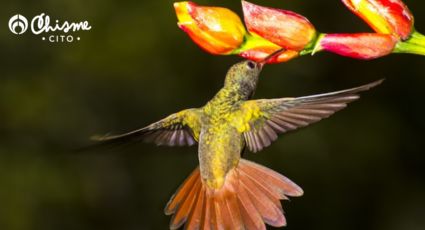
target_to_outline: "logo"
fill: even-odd
[[[27,19],[23,16],[19,14],[12,16],[9,21],[9,28],[12,33],[17,34],[23,34],[28,28],[28,23]]]
[[[32,34],[37,35],[41,35],[41,39],[44,41],[47,41],[51,43],[70,43],[76,41],[80,41],[81,37],[77,36],[75,38],[73,34],[79,31],[89,31],[91,27],[88,21],[73,22],[63,21],[57,20],[51,21],[50,16],[43,13],[38,15],[33,17],[29,26],[27,19],[27,18],[19,14],[12,16],[9,21],[9,28],[11,32],[15,34],[20,35],[26,32],[28,28],[30,26]]]

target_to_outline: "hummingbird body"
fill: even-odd
[[[173,215],[169,229],[177,229],[185,224],[185,229],[218,229],[231,230],[236,229],[259,230],[266,229],[265,223],[277,227],[287,225],[280,201],[290,196],[300,196],[304,193],[301,188],[287,178],[272,170],[240,158],[245,148],[255,153],[270,145],[281,134],[303,127],[327,117],[346,106],[346,104],[359,98],[358,93],[369,89],[381,83],[379,81],[355,88],[341,91],[304,97],[251,100],[257,86],[258,78],[264,63],[257,63],[250,61],[243,61],[232,66],[227,74],[223,88],[203,107],[183,110],[141,129],[121,135],[95,138],[107,144],[142,140],[160,145],[177,146],[198,144],[199,166],[181,186],[167,204],[164,212],[168,215]]]
[[[237,92],[236,87],[232,86],[226,86],[202,109],[204,117],[199,141],[199,147],[198,151],[199,157],[201,176],[204,182],[211,188],[219,188],[223,185],[225,176],[231,169],[237,166],[243,146],[242,136],[235,125],[233,120],[238,119],[237,113],[239,109],[241,98],[241,94]]]

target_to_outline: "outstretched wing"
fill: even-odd
[[[199,135],[201,125],[200,120],[200,112],[196,109],[187,109],[169,116],[161,120],[143,128],[119,135],[95,136],[91,139],[102,142],[99,144],[123,144],[129,142],[133,142],[142,141],[154,143],[158,145],[177,146],[189,146],[193,145],[197,142]]]
[[[321,120],[346,107],[347,104],[359,98],[359,92],[368,90],[380,84],[384,80],[380,80],[369,84],[346,90],[310,96],[293,98],[270,99],[252,100],[244,102],[241,106],[245,118],[250,118],[244,124],[243,128],[239,130],[243,132],[245,141],[250,151],[257,152],[270,145],[273,141],[277,139],[278,135],[286,132],[300,128]]]

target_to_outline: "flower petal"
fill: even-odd
[[[290,11],[259,6],[245,1],[242,1],[245,23],[249,32],[254,33],[284,48],[298,51],[303,49],[312,41],[316,34],[315,28],[305,17]]]
[[[199,6],[191,2],[179,2],[174,4],[175,10],[179,21],[178,23],[179,27],[183,30],[201,47],[207,51],[214,54],[229,54],[243,43],[246,32],[244,27],[238,15],[228,9],[220,7],[211,7]]]

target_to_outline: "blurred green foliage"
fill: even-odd
[[[111,151],[95,151],[88,153],[76,153],[71,150],[86,145],[91,134],[118,133],[141,127],[183,108],[202,106],[221,86],[227,69],[241,58],[230,56],[212,56],[202,51],[177,27],[172,1],[52,0],[29,1],[19,0],[2,0],[0,10],[0,118],[0,230],[7,230],[89,230],[100,229],[104,230],[167,229],[169,218],[163,215],[162,209],[177,187],[197,164],[197,148],[169,148],[140,144]],[[305,56],[283,64],[267,66],[263,71],[256,96],[265,98],[306,95],[348,88],[382,78],[388,79],[382,86],[363,94],[362,99],[325,121],[282,137],[270,147],[258,154],[248,154],[247,158],[261,163],[289,177],[304,188],[305,196],[284,203],[289,225],[286,229],[346,230],[363,229],[386,230],[425,230],[425,159],[423,147],[425,124],[424,115],[425,57],[408,55],[395,55],[372,61],[359,61],[321,52],[313,57]],[[308,17],[320,32],[349,32],[370,31],[362,21],[350,13],[338,0],[316,1],[252,1],[261,4],[296,11]],[[92,26],[92,31],[76,33],[82,40],[74,43],[50,43],[28,33],[19,36],[11,33],[7,26],[8,19],[17,13],[31,17],[43,12],[60,20],[77,21],[88,20]],[[416,17],[416,26],[419,31],[425,31],[425,1],[405,0]],[[210,1],[198,0],[199,4],[222,5],[241,13],[239,1]]]

